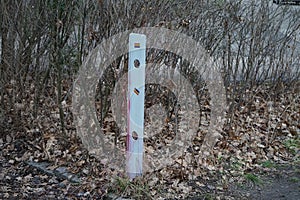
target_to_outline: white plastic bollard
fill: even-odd
[[[128,92],[127,96],[128,100],[127,127],[127,147],[126,154],[127,158],[126,162],[127,174],[131,180],[137,176],[141,176],[143,171],[143,158],[144,148],[143,144],[144,126],[144,110],[145,88],[145,78],[146,56],[146,36],[142,34],[131,33],[129,36],[129,51],[128,74]]]

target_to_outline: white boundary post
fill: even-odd
[[[143,156],[144,148],[143,144],[144,126],[144,110],[145,88],[145,78],[146,56],[146,36],[142,34],[131,33],[129,36],[129,51],[128,74],[128,92],[127,96],[128,100],[127,125],[127,147],[126,152],[127,158],[126,162],[127,174],[131,180],[137,176],[141,176],[143,171]]]

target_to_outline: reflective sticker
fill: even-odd
[[[137,95],[139,95],[140,91],[138,89],[134,88],[134,93]]]
[[[140,48],[140,43],[134,43],[134,48]]]

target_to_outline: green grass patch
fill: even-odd
[[[130,184],[130,183],[129,179],[125,178],[117,177],[116,180],[116,184],[117,188],[120,192],[124,192],[126,189]]]
[[[284,144],[284,145],[292,154],[296,154],[297,152],[300,148],[300,139],[298,138],[296,139],[289,139],[285,140],[283,144]]]
[[[275,167],[275,163],[269,160],[265,160],[267,161],[263,161],[261,164],[262,167],[267,168],[274,168]]]
[[[251,173],[248,173],[244,175],[244,178],[247,180],[259,185],[261,185],[263,182],[259,177]]]
[[[118,196],[123,196],[123,195],[132,197],[135,199],[144,199],[145,197],[149,199],[151,196],[149,190],[150,190],[148,185],[143,178],[137,178],[131,181],[126,177],[127,178],[120,177],[116,177],[114,181],[112,182],[111,187],[111,193],[112,193]]]
[[[240,161],[237,160],[235,161],[231,164],[232,169],[237,170],[243,169],[242,168],[244,165],[245,164]]]
[[[291,182],[296,183],[300,182],[300,179],[297,177],[291,177],[290,180]]]

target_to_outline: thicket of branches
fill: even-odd
[[[140,27],[161,26],[184,33],[201,42],[210,55],[214,58],[221,60],[222,66],[220,70],[223,74],[226,87],[231,88],[228,92],[228,97],[231,113],[241,101],[251,101],[250,97],[245,95],[246,91],[267,83],[275,95],[285,90],[286,86],[295,87],[299,78],[299,46],[300,13],[293,10],[291,6],[273,6],[267,1],[249,1],[217,0],[212,1],[164,0],[112,0],[82,0],[76,1],[58,0],[49,0],[7,1],[1,0],[0,11],[0,39],[1,43],[0,88],[0,119],[1,133],[9,127],[35,126],[34,120],[47,113],[42,111],[45,102],[57,106],[62,134],[64,134],[66,113],[63,104],[67,101],[71,101],[72,83],[76,77],[76,73],[88,53],[99,43],[104,39],[122,31]],[[100,88],[101,108],[103,113],[107,112],[108,98],[115,84],[114,69],[120,68],[122,60],[127,60],[127,55],[124,56],[111,65],[99,82]],[[159,51],[154,51],[154,57],[160,57],[159,61],[171,66],[177,63],[180,57],[169,52]],[[32,118],[32,124],[20,124],[23,118]]]

